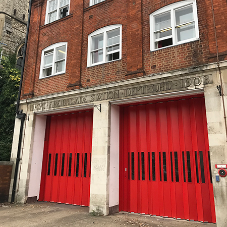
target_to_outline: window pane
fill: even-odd
[[[65,17],[69,14],[68,11],[69,13],[68,6],[61,8],[60,11],[60,18],[63,18]]]
[[[107,44],[108,46],[113,45],[120,42],[120,29],[117,29],[107,32]]]
[[[119,52],[115,52],[117,53],[114,53],[107,55],[107,61],[109,61],[118,60],[119,58]]]
[[[49,13],[49,23],[50,23],[56,20],[57,18],[57,11],[53,11],[55,12]]]
[[[92,54],[92,64],[100,62],[104,61],[103,60],[103,50],[97,50],[99,51],[94,51]]]
[[[56,65],[56,73],[65,71],[65,60],[59,62],[57,62]]]
[[[193,10],[192,6],[190,6],[185,8],[177,10],[176,11],[175,13],[176,17],[176,25],[182,24],[188,22],[189,22],[194,20],[193,15]]]
[[[109,38],[108,38],[107,42],[107,46],[112,46],[110,45],[118,44],[120,41],[120,36],[115,36],[117,37]]]
[[[115,50],[119,50],[119,45],[114,45],[116,46],[109,47],[107,48],[107,52],[110,52]]]
[[[94,4],[100,3],[101,2],[106,0],[94,0]]]
[[[47,12],[51,12],[56,10],[57,8],[57,0],[53,0],[49,1],[49,11]]]
[[[169,36],[173,35],[172,34],[172,30],[167,30],[169,31],[159,32],[155,33],[155,39],[163,38]]]
[[[156,16],[155,19],[155,31],[170,27],[171,27],[171,23],[170,12],[167,12],[167,13],[160,15]]]
[[[48,65],[52,64],[53,60],[53,51],[49,52],[44,53],[45,57],[44,55],[44,67]]]
[[[65,45],[57,48],[56,49],[56,61],[60,60],[65,59],[66,51],[66,46]]]
[[[100,49],[103,48],[103,34],[93,37],[92,38],[92,50]]]
[[[186,25],[179,28],[177,28],[177,37],[178,41],[181,41],[193,38],[195,37],[195,26],[193,22],[192,24]]]
[[[69,4],[69,0],[60,0],[60,7],[65,6]]]
[[[45,68],[43,71],[43,76],[48,76],[52,75],[52,67],[48,68]]]
[[[162,48],[168,46],[173,45],[173,43],[172,38],[168,38],[170,39],[166,39],[156,42],[155,43],[155,49]]]

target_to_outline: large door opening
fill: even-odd
[[[123,106],[120,111],[120,202],[119,207],[121,211],[140,213],[191,220],[206,222],[216,222],[215,213],[212,180],[210,172],[209,149],[205,105],[203,97],[175,100],[170,100],[143,104]]]
[[[90,192],[90,181],[91,159],[92,142],[93,112],[91,111],[81,111],[77,112],[53,115],[47,117],[47,122],[44,146],[44,150],[42,170],[40,192],[39,201],[46,201],[78,205],[89,206]]]

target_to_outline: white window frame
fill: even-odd
[[[90,0],[90,6],[100,3],[106,0]]]
[[[39,79],[47,78],[58,75],[63,74],[66,72],[67,55],[67,42],[62,42],[54,44],[50,46],[49,46],[42,50],[41,58],[40,73]],[[66,46],[65,63],[65,70],[60,72],[56,73],[56,66],[55,66],[57,61],[56,60],[56,50],[59,46],[60,47],[65,45]],[[52,67],[52,74],[48,76],[43,75],[44,64],[44,60],[45,52],[50,51],[53,50],[53,59],[51,67]]]
[[[122,56],[122,25],[120,24],[116,24],[118,25],[113,25],[107,26],[97,30],[90,34],[89,33],[88,40],[88,46],[87,63],[87,67],[89,67],[102,64],[111,62],[121,60]],[[114,60],[110,61],[108,61],[106,60],[107,50],[106,52],[107,44],[107,32],[111,31],[112,30],[118,29],[119,28],[120,30],[120,34],[119,51],[119,59]],[[93,63],[92,65],[92,60],[91,56],[92,50],[91,52],[92,44],[92,37],[99,35],[100,35],[103,34],[103,61],[97,63]]]
[[[196,0],[185,0],[183,1],[177,2],[166,6],[158,10],[151,14],[150,15],[150,50],[153,51],[154,51],[170,47],[184,43],[191,42],[199,39],[199,31],[198,22],[197,9]],[[177,34],[176,23],[175,10],[191,5],[192,5],[195,25],[195,37],[193,38],[181,41],[177,41]],[[168,12],[170,12],[171,17],[172,37],[172,42],[173,44],[171,45],[159,48],[155,48],[155,41],[157,41],[155,38],[155,16],[157,16]]]
[[[46,24],[52,23],[53,22],[49,22],[49,15],[48,17],[49,11],[48,12],[49,6],[49,4],[51,0],[47,0],[46,10],[45,23]],[[60,9],[63,7],[60,7],[60,0],[57,0],[57,17],[55,21],[61,19],[60,16]],[[68,13],[67,17],[69,15],[70,9],[70,0],[69,0],[68,7]]]

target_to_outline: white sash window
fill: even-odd
[[[151,51],[166,47],[192,41],[199,39],[199,34],[197,13],[196,0],[186,0],[180,2],[174,3],[158,10],[150,15],[151,44]]]
[[[65,73],[66,67],[67,43],[56,43],[58,44],[54,44],[46,48],[42,51],[42,55],[40,73],[40,78],[43,78],[56,75]]]
[[[119,60],[121,59],[122,52],[121,50],[122,42],[121,44],[122,36],[122,26],[120,25],[112,25],[100,29],[96,31],[89,35],[88,40],[88,64],[87,62],[88,67],[91,66],[95,65],[109,62]]]
[[[45,23],[47,24],[59,19],[60,19],[69,15],[69,4],[70,4],[69,0],[48,0],[47,3],[46,18]]]

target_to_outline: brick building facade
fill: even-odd
[[[215,164],[226,164],[226,140],[225,97],[227,45],[224,35],[227,30],[225,23],[227,4],[225,0],[186,0],[182,1],[170,0],[129,0],[125,1],[115,0],[93,1],[33,0],[20,107],[26,115],[23,139],[20,179],[16,197],[18,202],[26,202],[28,198],[90,206],[90,211],[99,211],[106,215],[120,210],[201,221],[217,222],[218,227],[226,226],[227,220],[221,211],[227,207],[226,177],[219,177]],[[11,159],[15,160],[20,121],[16,119]],[[160,190],[159,209],[155,210],[157,204],[151,194]],[[75,183],[80,185],[77,198]],[[81,179],[77,182],[78,171],[81,171]],[[75,178],[75,182],[70,182],[73,174]],[[59,186],[63,184],[67,185],[67,189]],[[192,205],[192,198],[197,198]],[[83,194],[80,190],[88,192]]]

